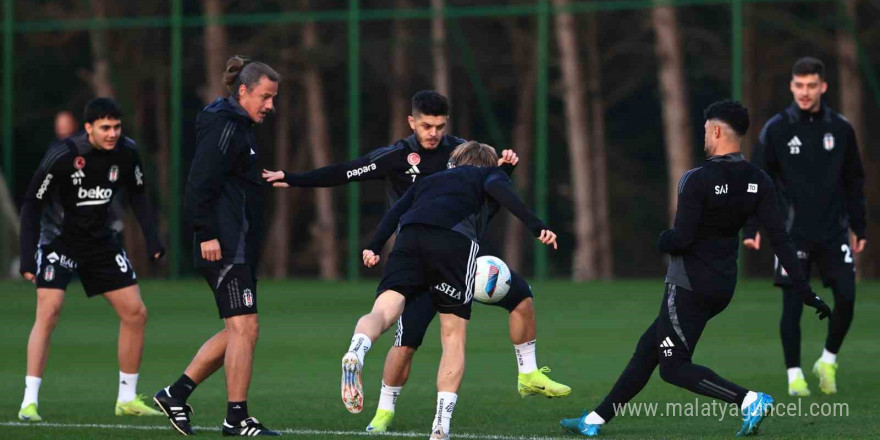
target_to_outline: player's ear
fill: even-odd
[[[820,88],[820,93],[822,94],[826,93],[828,85],[826,81],[823,80],[821,83]]]
[[[415,118],[411,115],[410,114],[407,118],[409,125],[412,130],[415,130]]]
[[[87,122],[83,124],[86,131],[89,135],[91,135],[93,130],[93,126],[91,123]]]

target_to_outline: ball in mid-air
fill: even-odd
[[[501,259],[493,256],[482,256],[477,259],[476,268],[474,292],[474,296],[477,301],[484,303],[495,303],[503,299],[507,294],[509,290],[511,282],[511,277],[509,268]]]

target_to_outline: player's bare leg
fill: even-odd
[[[387,290],[378,296],[370,313],[361,317],[356,326],[349,350],[342,359],[341,393],[343,402],[347,410],[352,413],[362,412],[364,399],[361,373],[364,361],[364,356],[371,346],[372,342],[393,325],[404,310],[405,298],[403,294],[392,290]]]
[[[242,402],[247,400],[247,394],[251,378],[253,363],[253,354],[259,331],[258,315],[254,314],[235,316],[225,319],[227,338],[227,344],[224,362],[226,370],[226,381],[228,398],[228,402]]]
[[[225,328],[213,336],[202,345],[184,372],[195,384],[199,384],[209,377],[222,367],[224,364],[228,340],[228,333]]]
[[[465,353],[467,320],[456,315],[443,313],[439,314],[441,326],[441,341],[443,350],[438,370],[437,385],[438,393],[436,410],[432,430],[431,439],[448,439],[451,419],[457,399],[457,393],[463,378],[465,367]]]
[[[115,310],[120,319],[120,323],[118,343],[118,359],[121,371],[125,373],[138,373],[141,361],[144,336],[144,330],[147,319],[147,310],[141,298],[137,284],[125,288],[107,292],[103,296]]]
[[[37,288],[37,305],[35,321],[29,336],[27,352],[27,376],[42,377],[48,357],[51,335],[56,326],[63,304],[65,291],[60,289]]]
[[[21,421],[43,421],[37,412],[39,389],[47,360],[52,332],[56,327],[59,315],[63,305],[65,291],[60,289],[37,288],[37,304],[35,320],[29,336],[27,349],[26,386],[24,395],[18,416]]]
[[[104,297],[116,312],[120,320],[118,343],[118,360],[120,367],[119,391],[115,411],[116,415],[144,415],[157,416],[162,414],[146,404],[145,397],[137,395],[136,391],[139,369],[142,357],[145,324],[147,320],[147,310],[141,298],[138,286],[133,285],[123,288],[104,293]]]
[[[568,396],[571,391],[570,387],[552,380],[545,374],[550,372],[549,367],[538,368],[536,358],[536,322],[533,298],[529,297],[521,301],[509,315],[509,328],[510,338],[514,346],[519,371],[517,384],[517,388],[522,397],[534,395],[543,395],[549,398]]]
[[[392,346],[387,355],[383,371],[383,377],[378,407],[374,417],[366,428],[367,432],[385,432],[390,428],[393,421],[397,398],[408,379],[411,369],[412,359],[417,349],[406,346]]]
[[[536,339],[536,321],[535,316],[534,303],[532,298],[524,298],[509,315],[509,333],[511,341],[514,345],[522,344]]]

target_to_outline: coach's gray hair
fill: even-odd
[[[244,56],[236,55],[230,58],[227,62],[225,71],[223,76],[223,80],[231,96],[237,100],[239,97],[239,88],[243,83],[249,91],[264,77],[273,82],[279,82],[280,76],[276,71],[264,63],[253,61]]]

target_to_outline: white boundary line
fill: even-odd
[[[33,423],[15,422],[0,422],[0,427],[60,428],[77,429],[129,430],[150,431],[167,431],[173,433],[170,425],[133,425],[111,424],[88,424],[37,422]],[[303,429],[279,429],[278,432],[286,434],[300,435],[349,436],[378,436],[410,438],[419,437],[424,438],[430,434],[426,432],[399,432],[371,433],[364,431],[319,430]],[[571,440],[572,437],[522,436],[463,433],[455,432],[454,436],[458,438],[478,440]],[[197,431],[220,431],[219,427],[194,426],[193,429]]]

